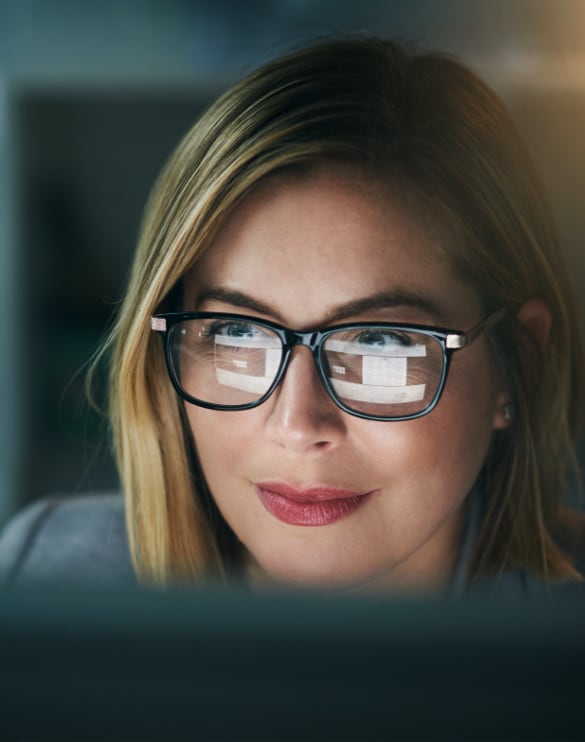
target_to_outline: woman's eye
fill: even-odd
[[[228,324],[224,324],[220,331],[215,333],[230,337],[245,338],[251,338],[259,335],[260,333],[257,327],[249,323],[238,322],[233,324],[233,322]]]
[[[356,340],[362,345],[378,347],[393,346],[410,346],[413,342],[408,334],[387,329],[379,328],[362,331],[357,335]]]
[[[204,330],[205,337],[215,337],[220,336],[228,338],[252,338],[260,336],[262,334],[259,328],[255,324],[239,321],[226,321],[214,323]]]

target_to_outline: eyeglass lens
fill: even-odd
[[[386,326],[339,330],[328,335],[321,348],[321,367],[334,396],[346,407],[361,414],[390,418],[418,414],[433,401],[442,379],[444,358],[442,344],[435,338],[420,332],[395,330]],[[283,346],[279,335],[270,328],[247,321],[222,318],[185,320],[174,326],[171,333],[171,348],[174,370],[179,384],[188,396],[207,403],[224,406],[240,406],[255,403],[269,390],[280,368],[283,355]]]

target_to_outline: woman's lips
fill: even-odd
[[[314,526],[328,525],[350,515],[365,503],[373,491],[361,492],[319,485],[300,489],[287,484],[266,482],[255,484],[260,499],[265,508],[278,519],[291,525]]]

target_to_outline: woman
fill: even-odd
[[[386,40],[330,40],[270,63],[229,90],[186,135],[160,177],[148,204],[128,290],[111,338],[111,418],[124,493],[130,551],[138,578],[148,585],[240,578],[253,585],[277,584],[391,591],[459,592],[465,585],[493,581],[520,587],[578,582],[574,540],[579,524],[562,509],[566,467],[571,463],[583,403],[580,376],[583,352],[568,275],[535,176],[507,114],[494,94],[463,65],[441,54],[416,53]]]

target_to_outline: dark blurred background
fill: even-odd
[[[579,285],[585,284],[585,253],[581,244],[585,224],[585,0],[214,0],[0,0],[0,525],[15,509],[46,493],[117,489],[116,473],[109,454],[106,425],[84,402],[85,365],[101,339],[122,296],[144,202],[153,180],[178,139],[208,103],[229,84],[265,60],[320,35],[337,32],[367,31],[418,40],[427,46],[454,52],[480,72],[507,102],[527,140],[545,182]]]

